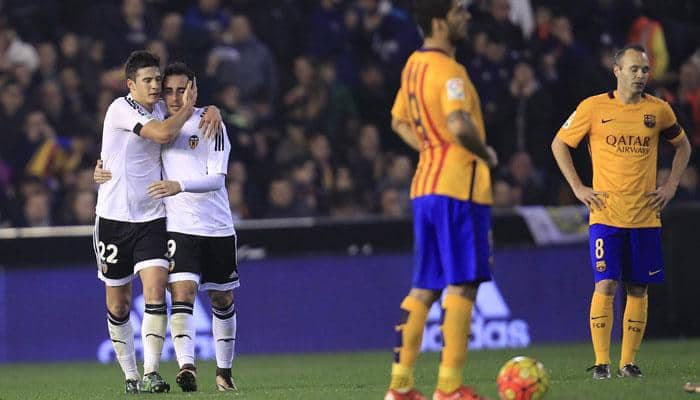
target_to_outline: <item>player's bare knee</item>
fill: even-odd
[[[107,304],[107,308],[110,314],[114,315],[115,317],[122,318],[126,317],[130,312],[131,305],[129,301],[113,301],[115,300],[109,301],[108,299]]]
[[[448,285],[446,289],[447,294],[457,295],[468,299],[474,301],[476,297],[478,286],[477,284],[467,283],[468,284],[456,285]]]
[[[605,279],[600,281],[595,284],[595,291],[603,295],[608,296],[614,296],[618,285],[617,281],[609,279]]]
[[[230,306],[234,301],[233,290],[223,291],[210,290],[208,292],[212,306],[219,308],[224,308]]]
[[[197,284],[192,281],[178,281],[170,284],[170,289],[173,302],[181,302],[194,303],[195,301],[197,289]]]
[[[629,296],[641,298],[645,297],[647,294],[647,290],[648,286],[647,285],[643,285],[628,283],[625,284],[627,295]]]
[[[440,295],[440,291],[416,288],[412,288],[409,293],[409,296],[415,298],[425,305],[429,306],[433,303],[438,299]]]

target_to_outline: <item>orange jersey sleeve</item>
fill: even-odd
[[[660,125],[662,129],[660,133],[664,139],[674,144],[679,142],[685,135],[684,129],[678,124],[677,119],[673,110],[667,102],[663,102],[662,109],[661,120]]]
[[[581,102],[573,113],[568,118],[561,127],[556,136],[570,147],[577,147],[580,142],[591,130],[591,101],[590,98]]]

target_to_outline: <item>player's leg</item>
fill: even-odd
[[[136,361],[133,330],[129,319],[131,302],[131,281],[125,285],[119,286],[106,286],[106,301],[108,313],[108,330],[115,352],[117,360],[119,363],[127,381],[127,392],[137,392],[138,388],[133,383],[139,381],[139,373],[137,367]],[[134,390],[129,390],[129,380],[132,384]]]
[[[621,354],[619,366],[618,376],[623,377],[642,377],[642,373],[635,363],[635,358],[641,344],[645,330],[647,321],[648,298],[647,293],[647,286],[627,282],[625,285],[627,294],[626,303],[623,320],[623,332]]]
[[[438,244],[434,229],[429,219],[432,197],[421,197],[413,200],[415,261],[412,288],[400,305],[401,315],[398,322],[395,326],[396,343],[394,349],[394,361],[392,365],[390,386],[384,400],[397,400],[401,399],[416,400],[426,398],[414,388],[415,383],[413,372],[420,349],[425,324],[431,304],[439,298],[440,291],[445,285],[437,250]]]
[[[180,369],[176,377],[176,382],[184,392],[197,391],[195,359],[195,344],[196,332],[193,315],[194,303],[196,299],[197,282],[189,279],[171,282],[170,285],[172,304],[170,320],[171,330],[171,336],[178,364]],[[173,279],[173,273],[169,276]]]
[[[236,311],[233,290],[240,286],[237,268],[236,235],[224,237],[209,237],[204,240],[203,245],[204,261],[202,265],[202,277],[200,290],[206,290],[210,298],[212,309],[212,332],[215,348],[217,368],[215,380],[218,391],[237,391],[232,375],[232,365],[235,354],[235,347],[237,324]]]
[[[489,207],[468,202],[448,199],[445,205],[444,217],[439,228],[440,255],[448,284],[442,305],[443,311],[443,322],[441,327],[443,338],[443,347],[440,366],[434,399],[461,398],[480,398],[473,389],[463,384],[463,367],[466,362],[473,307],[480,282],[490,280],[491,249],[490,230],[491,224]]]
[[[193,313],[197,290],[200,278],[203,253],[201,245],[202,239],[201,237],[174,232],[169,232],[168,253],[170,260],[170,269],[169,280],[172,304],[170,321],[171,335],[176,356],[180,369],[176,377],[176,382],[184,392],[197,391],[195,359],[195,345],[196,331]]]
[[[216,383],[218,391],[238,390],[232,378],[232,365],[235,354],[235,350],[237,323],[233,290],[222,291],[216,290],[209,290],[208,293],[211,302],[213,314],[212,321],[212,332],[214,341],[217,367],[216,376]]]
[[[588,370],[593,370],[593,379],[610,379],[610,347],[613,322],[613,308],[614,297],[621,274],[627,239],[625,230],[600,224],[593,224],[589,230],[589,244],[591,260],[595,283],[595,289],[592,296],[589,317],[591,336],[595,357],[595,364]]]
[[[630,258],[629,269],[623,270],[623,279],[626,285],[627,299],[623,322],[623,334],[619,376],[628,377],[642,377],[641,371],[635,364],[636,355],[641,344],[647,323],[648,307],[647,285],[651,283],[661,283],[664,279],[664,266],[661,248],[661,228],[639,228],[630,230]]]
[[[168,237],[165,228],[165,218],[139,224],[137,229],[138,237],[134,249],[134,272],[138,273],[142,282],[145,307],[143,316],[141,333],[144,358],[144,375],[141,390],[148,392],[162,392],[169,391],[170,387],[159,374],[159,365],[167,328],[167,308],[165,302],[165,291],[168,280],[169,262],[166,258]]]
[[[125,376],[126,382],[125,389],[127,393],[138,393],[139,374],[136,361],[133,329],[129,319],[132,296],[133,262],[131,256],[133,249],[133,239],[127,234],[130,228],[128,224],[120,222],[96,218],[94,237],[94,246],[98,267],[98,278],[105,283],[108,331],[115,351],[116,357]]]

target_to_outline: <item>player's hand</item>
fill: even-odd
[[[220,110],[215,106],[207,106],[205,113],[201,116],[199,127],[203,132],[205,138],[210,139],[212,138],[222,131],[222,118]]]
[[[149,196],[158,199],[174,195],[180,193],[182,189],[178,181],[158,181],[149,185],[147,192]]]
[[[185,91],[183,94],[183,107],[188,109],[193,110],[196,103],[198,93],[197,90],[196,77],[192,81],[188,81]]]
[[[490,146],[486,146],[486,151],[488,155],[487,163],[491,169],[497,167],[499,162],[498,159],[496,151]]]
[[[601,197],[606,197],[607,195],[605,192],[595,191],[590,187],[585,186],[581,186],[580,188],[574,189],[574,193],[577,198],[583,203],[592,211],[597,211],[601,210],[605,207],[605,203]]]
[[[649,201],[648,206],[653,209],[659,211],[663,210],[670,201],[675,195],[678,186],[667,182],[656,189],[655,191],[647,193],[647,197],[649,197]]]
[[[112,174],[109,170],[103,169],[103,161],[98,158],[96,165],[93,175],[93,180],[94,178],[95,183],[100,184],[104,183],[108,181],[112,178]]]

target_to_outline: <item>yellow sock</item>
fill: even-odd
[[[643,338],[647,321],[648,296],[641,297],[636,297],[628,295],[623,321],[623,330],[622,347],[620,363],[620,368],[627,364],[634,364],[636,354]]]
[[[613,296],[607,296],[597,292],[594,292],[591,303],[590,314],[590,324],[592,341],[596,359],[595,364],[610,364],[610,358],[609,354],[611,338],[611,334],[613,321]]]
[[[414,297],[408,296],[401,303],[401,308],[404,313],[404,317],[395,327],[397,342],[394,352],[394,362],[392,366],[390,388],[402,392],[410,390],[414,385],[413,371],[421,345],[423,332],[429,309],[427,306]]]
[[[441,362],[439,370],[437,388],[444,393],[450,393],[457,389],[462,383],[462,369],[466,360],[468,341],[470,330],[473,302],[461,296],[452,294],[447,294],[443,301],[444,316],[443,320],[442,331],[444,345],[441,356]]]

